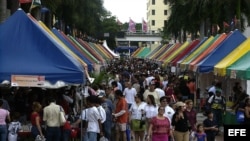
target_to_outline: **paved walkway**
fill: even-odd
[[[197,116],[197,121],[198,123],[202,123],[206,118],[203,114],[204,113],[198,113]],[[224,135],[223,131],[219,133],[221,134],[217,136],[216,137],[216,141],[224,141]]]

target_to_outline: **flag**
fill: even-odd
[[[118,18],[117,20],[117,24],[120,26],[123,24]]]
[[[226,22],[224,20],[223,25],[225,27],[229,27],[230,25]]]
[[[30,9],[32,9],[36,7],[41,6],[41,0],[33,0],[31,5]]]
[[[31,0],[19,0],[19,2],[20,4],[25,3],[31,3],[33,1]]]
[[[220,29],[219,25],[217,23],[217,31],[221,30]]]
[[[143,18],[142,20],[142,32],[146,33],[147,31],[148,33],[148,27],[146,22]]]
[[[136,32],[136,23],[130,18],[129,22],[129,26],[128,31],[131,32]]]
[[[230,25],[231,30],[234,30],[235,26],[234,18],[233,20],[232,18]]]

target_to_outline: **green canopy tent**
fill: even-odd
[[[236,61],[234,63],[227,67],[226,72],[227,76],[230,76],[230,78],[238,78],[246,80],[250,80],[250,62],[249,64],[250,56],[250,51],[247,52],[247,53]]]

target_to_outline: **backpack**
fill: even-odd
[[[208,102],[209,98],[207,100],[207,102],[206,102],[209,109],[210,110],[211,110],[211,106],[214,104],[215,100],[215,95],[213,95],[213,99],[212,99],[211,103]],[[222,108],[224,108],[226,104],[225,101],[225,97],[223,96],[220,97],[222,98],[219,104],[223,105],[222,106]]]

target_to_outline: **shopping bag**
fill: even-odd
[[[106,137],[102,136],[99,140],[100,141],[109,141]]]
[[[237,111],[236,114],[236,119],[238,123],[240,123],[244,122],[244,112],[240,111]]]
[[[38,135],[37,135],[35,139],[35,141],[46,141],[46,138],[42,136]]]

